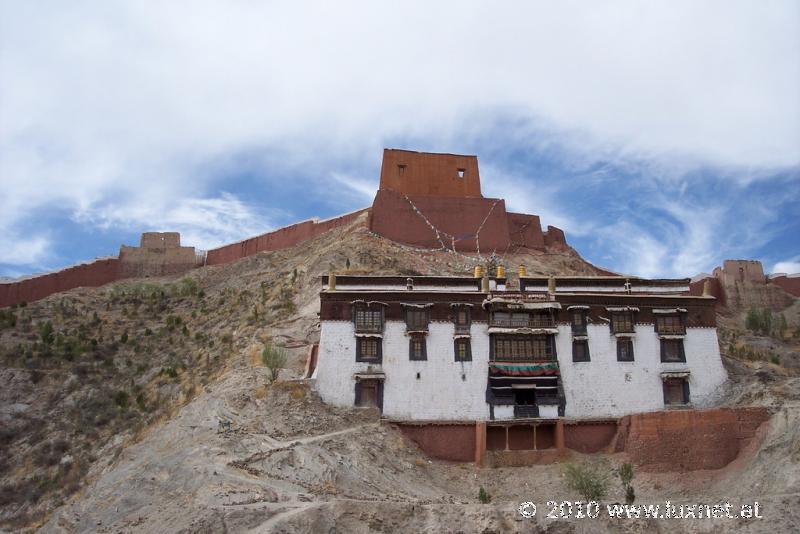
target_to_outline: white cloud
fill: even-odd
[[[47,260],[53,256],[52,245],[50,238],[45,235],[26,235],[22,236],[18,234],[0,234],[0,264],[35,266],[40,266]]]
[[[0,3],[0,235],[7,234],[35,210],[65,209],[77,220],[111,226],[136,225],[180,230],[204,246],[262,231],[271,218],[231,196],[219,197],[215,175],[204,171],[206,164],[243,152],[268,151],[291,168],[320,168],[320,162],[376,161],[387,139],[422,139],[430,145],[414,148],[455,152],[490,128],[497,113],[519,119],[521,126],[503,134],[523,143],[532,130],[543,134],[529,140],[539,149],[568,150],[570,158],[649,161],[654,174],[708,164],[732,170],[730,176],[760,177],[768,170],[800,164],[800,4],[791,1],[609,2],[589,5],[575,2],[461,3],[408,2],[400,9],[376,2],[294,3],[193,1],[177,2]],[[487,193],[506,197],[511,210],[530,211],[578,236],[592,228],[546,200],[557,198],[557,184],[539,184],[508,196],[491,184]],[[677,269],[693,269],[711,234],[708,226],[684,228],[691,244],[679,257]],[[370,182],[323,166],[317,186],[325,188],[329,176],[366,200]],[[663,250],[650,236],[636,238],[659,255]],[[34,245],[17,256],[42,259]],[[653,272],[658,259],[641,264],[643,272]]]
[[[795,256],[795,257],[782,261],[777,262],[772,268],[771,273],[782,273],[791,274],[800,273],[800,256]]]
[[[224,193],[218,198],[209,198],[155,199],[134,204],[110,205],[88,209],[78,213],[76,217],[78,221],[102,228],[119,227],[140,228],[144,231],[180,231],[182,244],[207,249],[265,232],[274,226],[268,215],[228,193]],[[277,210],[272,210],[273,215],[277,214]]]

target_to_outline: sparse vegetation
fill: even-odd
[[[631,483],[634,476],[634,472],[632,464],[628,463],[624,463],[615,471],[621,482],[625,495],[626,504],[633,504],[635,500],[635,491]]]
[[[263,349],[261,355],[262,362],[269,369],[269,381],[273,382],[277,380],[281,370],[285,367],[288,360],[288,353],[285,348],[268,344]]]
[[[596,467],[588,465],[573,463],[567,463],[564,467],[564,474],[566,478],[568,486],[579,494],[586,501],[599,501],[606,496],[608,487],[608,475]]]
[[[483,486],[480,486],[478,496],[478,500],[483,504],[489,504],[491,501],[491,497],[489,493],[487,492]]]

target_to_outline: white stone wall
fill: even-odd
[[[409,361],[405,322],[387,321],[383,339],[383,360],[381,365],[355,362],[355,329],[351,321],[322,321],[318,364],[315,374],[318,392],[327,403],[343,406],[354,406],[354,373],[365,372],[369,369],[384,372],[383,414],[389,418],[427,420],[488,420],[489,408],[485,401],[488,371],[489,340],[486,323],[473,322],[471,329],[472,362],[454,362],[453,334],[455,329],[451,322],[431,322],[427,342],[427,361]],[[689,381],[691,402],[694,407],[704,407],[712,404],[721,385],[727,377],[720,358],[716,330],[712,328],[688,328],[684,343],[687,363],[661,363],[659,339],[651,324],[636,325],[633,339],[635,362],[617,362],[616,337],[610,334],[608,325],[588,325],[591,362],[572,362],[572,338],[570,325],[559,325],[556,339],[557,351],[566,401],[565,416],[582,417],[615,416],[664,409],[661,371],[690,371]],[[513,406],[495,406],[495,418],[500,419],[513,417]]]
[[[369,364],[355,361],[355,337],[353,324],[348,321],[322,321],[318,365],[315,374],[319,393],[327,403],[344,406],[353,406],[355,398],[353,373],[366,371],[369,366],[384,373],[383,414],[388,418],[430,420],[483,420],[488,418],[488,406],[485,401],[489,347],[485,323],[473,322],[471,329],[472,362],[456,362],[454,358],[454,325],[450,322],[431,322],[426,342],[427,361],[410,361],[405,321],[387,321],[384,332],[382,365]]]
[[[720,358],[717,336],[715,328],[687,328],[684,344],[687,363],[661,363],[660,358],[660,342],[652,324],[635,325],[633,362],[618,362],[616,352],[616,337],[611,335],[608,325],[589,325],[587,329],[591,362],[572,362],[572,340],[570,325],[560,325],[557,337],[557,350],[566,402],[565,415],[582,417],[593,416],[619,416],[639,412],[664,410],[662,379],[660,373],[666,371],[690,371],[689,382],[691,404],[696,408],[711,405],[718,389],[727,377]]]

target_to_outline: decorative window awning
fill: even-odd
[[[653,309],[652,312],[654,314],[667,314],[686,313],[687,311],[686,309],[680,308],[672,308],[670,309]]]
[[[683,339],[685,338],[685,334],[659,334],[659,339]]]
[[[454,339],[470,339],[472,335],[468,334],[454,334]]]
[[[354,379],[358,381],[365,380],[385,380],[385,373],[355,373],[353,376]]]
[[[483,305],[484,309],[488,305],[503,304],[514,305],[515,308],[520,309],[531,310],[554,309],[561,309],[561,304],[557,302],[522,302],[516,299],[500,298],[491,298],[483,301]]]
[[[690,371],[686,371],[663,372],[662,371],[661,375],[662,381],[670,378],[688,378],[690,375]]]
[[[635,333],[633,332],[616,332],[618,333],[614,333],[614,336],[618,338],[631,338],[635,337]]]
[[[545,334],[558,334],[558,328],[529,328],[525,327],[519,328],[495,327],[488,327],[488,334],[524,334],[528,335]]]
[[[450,307],[456,308],[454,307],[470,307],[470,308],[474,306],[472,303],[452,303],[451,302]]]
[[[626,306],[621,306],[617,307],[606,307],[605,309],[610,312],[638,312],[640,311],[638,307]]]
[[[568,312],[570,310],[581,310],[585,309],[586,310],[590,309],[590,306],[584,305],[571,305],[567,307]]]
[[[490,363],[488,372],[506,376],[529,376],[552,375],[560,375],[559,367],[557,362],[548,362],[546,363],[520,364],[504,363]]]
[[[359,304],[363,304],[367,306],[376,305],[385,306],[387,307],[390,306],[386,303],[379,301],[366,301],[362,299],[358,299],[360,300],[355,300],[350,302],[350,304],[354,305]]]
[[[383,336],[382,334],[378,333],[360,333],[356,332],[354,337],[373,338],[382,338]]]
[[[427,303],[423,304],[415,303],[401,303],[401,306],[406,307],[423,309],[426,308],[432,307],[435,305],[432,303]]]

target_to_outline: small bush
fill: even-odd
[[[41,340],[45,345],[49,345],[53,342],[55,338],[54,333],[52,322],[48,320],[42,323],[39,323],[38,326],[39,335]]]
[[[129,401],[129,397],[128,393],[122,390],[118,390],[114,396],[114,402],[120,409],[125,410],[127,409]]]
[[[288,353],[285,348],[268,344],[264,348],[261,355],[262,361],[269,371],[269,381],[273,382],[278,379],[280,371],[285,367],[288,360]]]
[[[586,501],[599,501],[606,495],[608,486],[608,476],[595,468],[590,466],[569,463],[565,465],[564,473],[569,487],[580,494]]]
[[[172,367],[161,368],[160,374],[165,375],[166,375],[171,378],[177,378],[178,374],[176,369]]]
[[[633,466],[629,463],[624,463],[615,471],[620,480],[624,489],[626,498],[626,504],[633,504],[635,500],[635,492],[631,483],[634,476]]]
[[[491,502],[491,497],[489,493],[487,492],[483,486],[482,485],[479,489],[478,497],[479,501],[483,504],[487,504]]]

